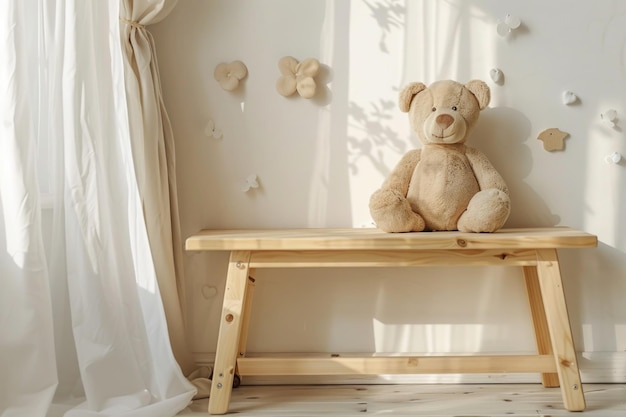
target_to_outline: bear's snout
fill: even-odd
[[[438,126],[443,130],[444,130],[450,126],[454,121],[454,119],[451,115],[447,114],[441,114],[436,117],[435,121]]]

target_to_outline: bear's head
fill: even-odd
[[[486,108],[490,100],[490,91],[488,86],[485,82],[478,80],[473,80],[464,85],[452,80],[436,81],[428,87],[421,82],[414,82],[405,87],[400,94],[399,105],[401,111],[408,112],[411,126],[424,144],[448,144],[463,143],[478,119],[480,111]]]

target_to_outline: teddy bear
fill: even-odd
[[[441,80],[427,86],[420,82],[409,83],[399,94],[399,107],[402,112],[408,113],[411,127],[423,144],[420,148],[406,152],[379,189],[372,194],[369,203],[370,214],[377,227],[385,232],[410,232],[431,231],[494,232],[504,225],[510,214],[510,200],[508,188],[502,177],[483,153],[465,144],[469,134],[478,121],[480,112],[488,106],[490,99],[490,89],[484,81],[472,80],[465,84],[450,80]]]

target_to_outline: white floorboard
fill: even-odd
[[[255,416],[357,416],[370,415],[393,416],[447,416],[451,417],[514,416],[533,416],[626,417],[626,384],[588,384],[584,386],[587,408],[583,413],[572,413],[563,408],[560,390],[556,388],[543,388],[541,384],[429,385],[404,385],[342,385],[322,386],[318,385],[300,386],[242,386],[233,390],[229,413],[238,417]],[[177,416],[181,417],[207,415],[208,399],[195,401]]]

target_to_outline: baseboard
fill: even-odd
[[[477,384],[500,383],[514,384],[519,383],[540,383],[540,378],[538,374],[516,373],[518,374],[450,374],[382,375],[316,376],[264,376],[260,377],[246,376],[241,379],[247,385],[307,384],[439,384]],[[582,383],[626,383],[626,352],[578,352],[578,358]],[[194,357],[197,364],[203,366],[213,366],[215,353],[195,353]],[[530,355],[534,352],[525,352]]]

